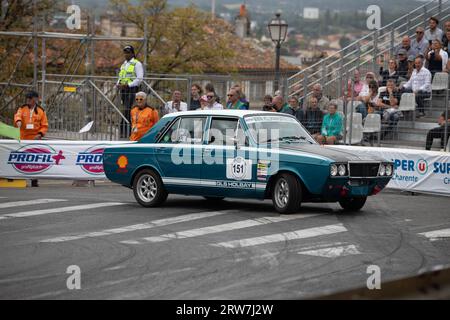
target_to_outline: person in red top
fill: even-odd
[[[45,136],[48,130],[48,122],[46,114],[43,108],[38,105],[39,97],[38,93],[34,91],[31,91],[26,94],[26,104],[18,108],[18,109],[14,117],[14,123],[16,127],[20,128],[20,140],[38,140]]]
[[[132,126],[130,138],[131,141],[137,141],[143,137],[159,120],[159,116],[157,111],[152,107],[148,106],[146,101],[147,95],[143,92],[137,92],[135,100],[136,100],[136,104],[131,111],[131,122]]]

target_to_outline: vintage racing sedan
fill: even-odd
[[[226,197],[237,198],[271,199],[276,210],[280,213],[292,213],[298,211],[302,202],[339,202],[343,209],[350,211],[360,210],[364,205],[368,196],[375,195],[385,187],[393,175],[393,163],[382,159],[370,158],[336,148],[320,146],[294,116],[279,113],[241,110],[212,110],[174,113],[164,116],[139,142],[106,148],[103,157],[105,175],[112,181],[133,189],[136,201],[145,207],[161,206],[169,194],[199,195],[211,200],[218,200]]]

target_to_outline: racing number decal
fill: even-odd
[[[241,157],[236,157],[238,158],[231,159],[227,159],[226,174],[227,179],[240,180],[251,180],[252,178],[252,160],[245,160],[245,159]]]

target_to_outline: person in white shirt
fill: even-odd
[[[436,72],[441,72],[445,70],[446,70],[446,66],[448,61],[448,53],[441,48],[441,44],[440,40],[437,39],[432,41],[432,46],[426,56],[426,58],[428,62],[428,68],[431,73],[433,78]]]
[[[431,41],[436,40],[434,39],[442,40],[443,32],[439,27],[438,29],[439,20],[435,17],[431,17],[429,20],[429,29],[425,31],[425,37],[429,43],[429,45],[431,45]]]
[[[430,97],[431,89],[431,80],[432,76],[429,70],[423,66],[423,60],[420,56],[415,59],[415,68],[412,73],[411,77],[408,82],[404,84],[402,88],[402,92],[411,92],[415,94],[415,97],[418,108],[417,108],[419,113],[418,116],[420,117],[425,115],[424,110],[424,100]]]
[[[164,107],[164,111],[163,113],[165,114],[183,111],[187,111],[188,110],[187,103],[186,103],[180,100],[182,96],[181,92],[177,90],[173,92],[172,97],[172,101],[167,102]]]
[[[200,110],[222,110],[224,109],[222,104],[216,102],[216,97],[214,92],[207,92],[207,94],[202,96],[200,100],[201,106]]]
[[[142,64],[136,57],[134,49],[130,44],[124,47],[123,51],[125,59],[120,69],[118,80],[116,84],[117,87],[120,91],[120,95],[124,109],[124,115],[127,120],[130,121],[130,112],[135,100],[135,94],[139,91],[139,87],[143,79],[144,72]],[[129,137],[128,127],[125,121],[122,119],[120,126],[120,133],[121,137]]]

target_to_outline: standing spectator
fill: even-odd
[[[200,102],[200,98],[202,94],[202,89],[200,85],[198,84],[193,84],[191,88],[191,97],[189,106],[189,110],[195,110],[200,108],[201,107]]]
[[[387,80],[389,79],[393,79],[396,83],[398,80],[399,76],[397,72],[397,64],[394,58],[389,60],[388,68],[387,70],[383,70],[383,67],[380,67],[380,76],[382,77],[381,86],[386,86]]]
[[[130,112],[135,100],[135,96],[143,79],[144,72],[142,64],[139,60],[136,59],[134,48],[130,45],[124,47],[123,51],[125,59],[120,69],[119,76],[117,83],[117,87],[119,88],[121,100],[124,108],[124,115],[127,120],[130,121]],[[122,118],[120,126],[120,136],[123,138],[128,137],[127,124]]]
[[[441,150],[442,149],[444,149],[445,133],[445,112],[443,112],[438,119],[438,121],[439,127],[434,128],[428,131],[426,139],[426,144],[425,149],[427,150],[431,150],[431,147],[435,138],[440,139]],[[450,113],[449,113],[447,121],[447,142],[450,136]]]
[[[436,72],[441,72],[446,69],[446,67],[448,60],[448,56],[447,52],[441,49],[441,44],[440,40],[435,39],[437,40],[433,40],[432,45],[432,49],[431,47],[426,57],[428,61],[428,69],[431,73],[433,78]]]
[[[265,95],[263,99],[264,103],[263,107],[262,108],[263,111],[274,111],[274,109],[272,99],[273,99],[271,95]]]
[[[215,90],[215,89],[212,83],[207,83],[205,86],[205,92],[213,92],[215,97],[215,101],[218,103],[220,103],[220,98]]]
[[[276,112],[285,113],[289,113],[289,111],[290,109],[288,104],[284,102],[284,100],[282,96],[281,96],[278,95],[273,98],[273,104],[276,111]]]
[[[342,139],[342,135],[343,123],[341,116],[337,112],[337,105],[333,102],[331,102],[328,107],[328,113],[324,116],[322,124],[321,133],[315,137],[317,142],[321,144],[327,144],[331,145]]]
[[[177,90],[173,92],[172,97],[172,101],[167,102],[164,108],[164,114],[173,113],[175,112],[186,111],[188,110],[188,107],[186,103],[180,100],[182,96],[181,92]]]
[[[376,106],[378,99],[378,85],[377,81],[373,80],[369,82],[369,91],[368,95],[364,96],[361,96],[361,102],[356,108],[356,112],[361,113],[363,120],[367,115],[368,113],[372,113],[376,110]]]
[[[416,35],[415,39],[413,39],[411,43],[411,47],[414,51],[415,52],[414,57],[419,54],[421,54],[424,56],[426,55],[429,45],[428,41],[427,40],[424,35],[424,28],[420,27],[419,26],[416,30]]]
[[[318,106],[318,102],[316,97],[312,96],[308,100],[310,107],[306,109],[303,123],[305,127],[312,135],[319,134],[321,130],[323,118],[323,112]]]
[[[131,111],[131,117],[132,129],[130,137],[130,141],[137,141],[141,139],[159,120],[159,116],[157,110],[147,104],[147,97],[146,93],[142,92],[138,92],[136,95],[136,105]]]
[[[383,131],[382,138],[386,135],[393,131],[399,120],[402,112],[398,110],[399,106],[400,97],[400,93],[395,86],[395,83],[393,79],[388,79],[385,92],[380,93],[377,104],[377,109],[376,113],[380,114],[384,122],[387,123],[387,127]]]
[[[406,36],[403,37],[402,40],[401,44],[397,46],[394,50],[394,55],[397,56],[399,52],[400,49],[402,49],[406,50],[406,55],[408,56],[413,55],[414,57],[417,53],[413,47],[411,45],[411,41],[410,37],[406,35]]]
[[[353,96],[354,98],[359,96],[360,92],[364,89],[365,83],[366,82],[361,81],[361,76],[359,70],[356,69],[354,72],[353,79],[354,84],[353,85]],[[348,91],[347,98],[350,100],[352,97],[352,80],[349,80],[347,86],[347,93]]]
[[[318,84],[314,84],[312,88],[312,95],[316,97],[318,102],[318,106],[320,110],[326,111],[329,103],[329,99],[325,96],[323,94],[323,90],[321,85],[317,83]]]
[[[250,103],[249,102],[246,98],[245,94],[244,94],[240,85],[237,84],[232,87],[234,89],[235,89],[239,96],[239,99],[240,101],[244,106],[246,110],[249,110]]]
[[[297,97],[293,96],[290,96],[288,100],[288,104],[289,108],[287,109],[285,113],[290,114],[294,116],[298,119],[299,122],[303,122],[304,120],[304,113],[303,109],[299,106],[299,102]]]
[[[406,50],[402,48],[403,49],[399,49],[398,54],[398,64],[397,71],[399,78],[403,78],[405,80],[409,80],[407,79],[408,69],[408,59],[407,52]]]
[[[20,140],[40,140],[44,137],[48,130],[48,122],[46,114],[43,108],[38,104],[39,100],[39,96],[37,92],[31,91],[26,94],[26,104],[20,106],[14,116],[14,125],[20,129]],[[38,187],[38,179],[31,179],[31,187]]]
[[[403,85],[403,92],[412,92],[414,93],[419,112],[418,116],[420,117],[425,115],[424,110],[424,100],[430,97],[431,89],[431,75],[430,71],[423,66],[423,60],[420,56],[415,59],[415,68],[408,82]]]
[[[216,96],[214,92],[210,91],[211,92],[207,92],[207,94],[201,97],[203,98],[200,99],[206,99],[206,103],[207,102],[205,106],[202,105],[202,109],[205,110],[220,110],[224,109],[222,104],[216,102]]]
[[[431,17],[429,20],[429,29],[425,31],[425,37],[429,43],[430,46],[432,44],[430,43],[434,40],[439,39],[437,40],[442,40],[443,35],[443,31],[439,28],[438,29],[439,20],[435,17]]]
[[[246,106],[241,102],[239,98],[239,93],[235,90],[237,89],[230,89],[227,95],[227,97],[228,99],[226,108],[229,109],[235,109],[242,110],[246,110]]]

